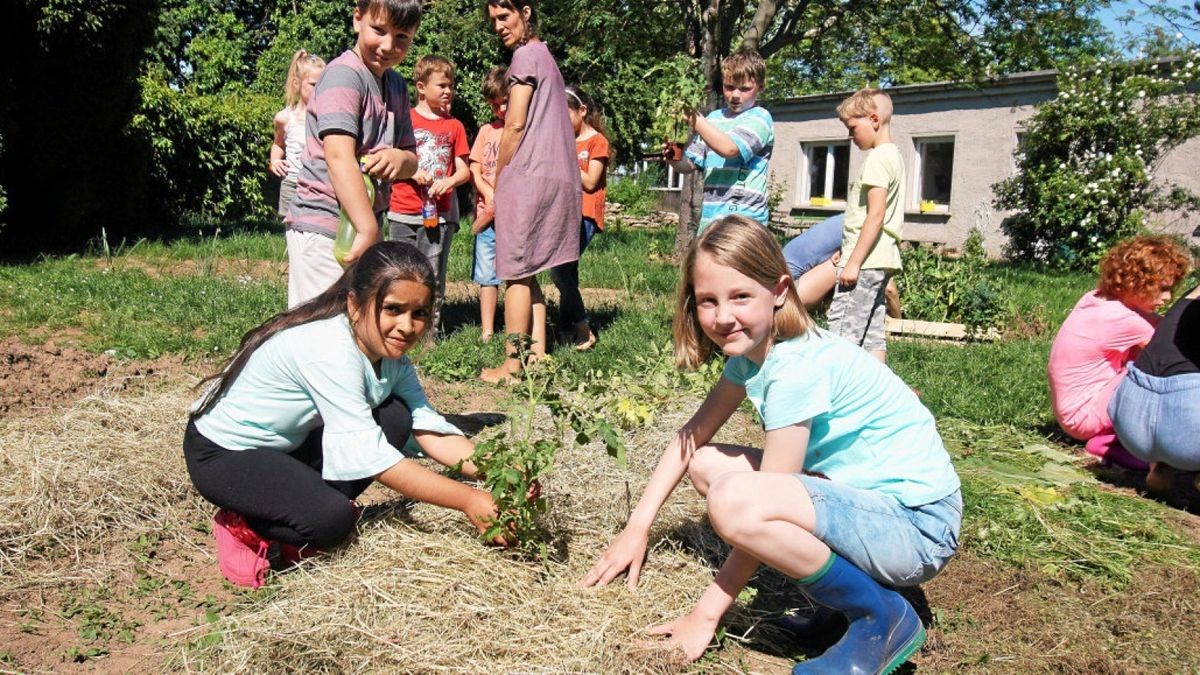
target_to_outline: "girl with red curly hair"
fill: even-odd
[[[1148,467],[1145,462],[1129,454],[1117,441],[1107,409],[1110,398],[1126,371],[1127,364],[1137,356],[1150,340],[1159,321],[1156,311],[1171,299],[1173,289],[1190,270],[1191,256],[1183,246],[1169,236],[1137,236],[1117,244],[1105,256],[1100,265],[1100,279],[1097,289],[1086,294],[1077,302],[1053,340],[1048,365],[1048,375],[1053,412],[1060,426],[1070,436],[1087,442],[1086,452],[1126,467],[1145,471]]]

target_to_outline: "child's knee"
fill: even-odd
[[[752,490],[747,489],[746,477],[751,474],[727,473],[716,478],[709,487],[707,498],[707,508],[710,522],[717,533],[726,542],[733,543],[740,540],[756,523],[754,503],[750,497]]]
[[[693,486],[701,496],[706,496],[709,492],[710,487],[719,474],[720,454],[712,445],[705,445],[695,450],[688,464],[688,474]]]
[[[336,546],[347,540],[353,532],[356,524],[357,515],[349,499],[332,495],[329,501],[322,500],[322,503],[309,514],[309,521],[306,525],[307,532],[301,532],[311,545],[319,549],[328,549]]]
[[[390,396],[373,411],[373,416],[383,431],[386,441],[397,449],[403,448],[412,432],[412,415],[406,403],[399,398]]]

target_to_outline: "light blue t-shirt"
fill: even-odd
[[[357,346],[347,315],[342,315],[289,328],[271,337],[252,354],[241,373],[211,410],[194,421],[199,432],[216,444],[231,451],[258,448],[288,452],[298,447],[313,429],[323,425],[323,478],[327,480],[353,480],[376,475],[403,459],[401,452],[389,444],[371,412],[393,394],[410,408],[414,429],[445,434],[464,435],[429,405],[410,359],[382,359],[378,378],[369,360]],[[413,450],[419,449],[411,435],[406,446]]]
[[[840,337],[815,329],[805,335],[773,345],[761,368],[745,357],[734,357],[725,364],[724,377],[743,387],[768,431],[811,420],[811,434],[803,468],[826,475],[833,481],[890,495],[908,507],[939,501],[959,488],[960,483],[937,431],[933,417],[907,385],[887,367],[864,350]]]
[[[726,158],[712,151],[697,134],[686,150],[687,159],[704,172],[703,203],[698,232],[702,232],[714,221],[727,215],[739,214],[766,225],[768,221],[768,170],[774,142],[773,117],[762,106],[756,106],[735,115],[730,115],[725,107],[714,111],[705,118],[734,142],[739,154],[731,158]]]

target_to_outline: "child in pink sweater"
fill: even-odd
[[[1109,400],[1126,370],[1126,364],[1134,359],[1152,336],[1159,317],[1155,312],[1171,299],[1173,289],[1190,269],[1190,255],[1179,243],[1167,236],[1139,236],[1115,245],[1102,260],[1098,288],[1084,295],[1073,308],[1053,341],[1048,366],[1051,401],[1056,419],[1066,433],[1079,440],[1086,441],[1088,453],[1130,468],[1146,470],[1145,463],[1129,455],[1116,440],[1107,410]]]

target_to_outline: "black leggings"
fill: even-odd
[[[216,506],[240,513],[254,531],[266,538],[297,546],[309,545],[322,549],[333,547],[349,538],[355,526],[355,513],[350,501],[360,495],[373,481],[373,477],[344,481],[326,481],[321,476],[323,461],[322,441],[323,427],[314,428],[300,446],[290,452],[266,449],[228,450],[209,440],[189,421],[184,437],[183,450],[189,475],[201,495]],[[402,400],[390,396],[373,413],[389,444],[402,450],[412,431],[411,412]]]

